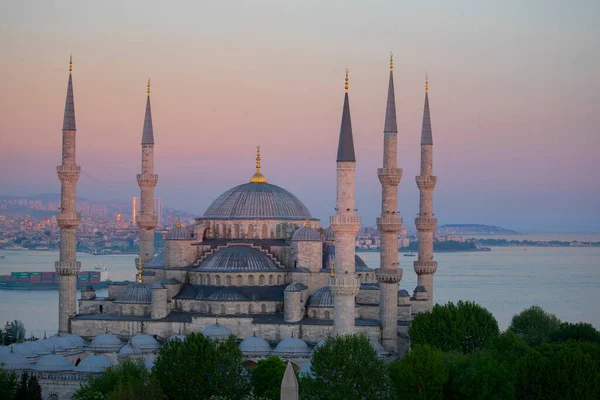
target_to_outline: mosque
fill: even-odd
[[[250,367],[262,357],[277,355],[301,368],[308,368],[313,348],[330,335],[362,333],[368,336],[381,357],[400,358],[409,345],[408,327],[414,314],[429,310],[433,303],[433,277],[438,265],[433,259],[433,235],[437,221],[433,215],[432,195],[437,179],[432,174],[432,142],[427,81],[421,138],[421,174],[415,178],[420,191],[419,216],[414,220],[419,233],[419,255],[413,266],[419,282],[412,292],[398,289],[403,272],[398,263],[398,235],[402,225],[397,203],[397,188],[403,172],[397,165],[397,130],[392,57],[383,134],[384,147],[382,167],[376,171],[382,186],[381,217],[376,220],[381,236],[381,261],[379,269],[371,269],[355,253],[355,239],[362,220],[355,213],[355,154],[349,102],[349,77],[346,69],[345,90],[337,155],[337,195],[335,212],[325,229],[296,195],[267,181],[261,170],[261,147],[257,147],[256,170],[249,180],[221,194],[193,224],[184,227],[180,222],[166,234],[164,251],[155,255],[154,232],[157,222],[153,204],[154,189],[158,182],[153,155],[155,145],[148,85],[141,145],[142,149],[141,171],[137,178],[141,193],[141,205],[137,221],[140,231],[140,254],[136,262],[136,282],[109,282],[108,297],[98,297],[92,285],[83,289],[77,306],[75,278],[81,266],[75,257],[76,229],[81,217],[76,211],[76,184],[81,169],[76,162],[76,130],[71,61],[63,128],[62,163],[57,169],[61,185],[61,211],[56,218],[61,230],[60,258],[55,265],[60,276],[59,303],[59,336],[43,340],[57,342],[59,350],[40,340],[37,349],[14,350],[0,349],[0,362],[9,358],[14,370],[44,371],[44,361],[51,364],[45,394],[65,398],[71,391],[47,389],[56,371],[68,381],[78,382],[125,357],[141,357],[150,366],[157,349],[165,341],[197,330],[216,340],[235,335]]]

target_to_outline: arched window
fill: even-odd
[[[253,313],[253,308],[252,304],[249,304],[248,307],[248,313],[251,314]]]
[[[212,314],[212,307],[209,303],[208,306],[208,314]]]
[[[268,229],[266,224],[263,224],[262,227],[262,238],[264,239],[268,238]]]
[[[262,286],[265,284],[265,279],[264,275],[260,275],[259,278],[259,285]]]
[[[201,284],[199,285],[203,284],[203,278],[202,274],[199,274],[198,277],[198,284]]]
[[[274,279],[273,275],[269,275],[269,285],[273,285],[274,283]]]
[[[222,305],[220,307],[220,314],[225,314],[226,310],[225,312],[225,307],[226,306]]]
[[[277,278],[277,284],[280,285],[281,283],[282,276],[280,275],[278,275]]]
[[[239,224],[235,224],[234,226],[235,238],[240,238],[240,226]]]
[[[312,318],[315,319],[316,319],[317,315],[316,311],[314,309],[312,312]]]
[[[362,274],[358,274],[358,277],[359,283],[363,283],[363,279],[362,281],[363,276]]]
[[[236,285],[238,286],[242,286],[243,284],[243,279],[242,275],[237,275],[236,278]]]
[[[231,286],[232,284],[232,279],[230,275],[227,275],[226,278],[226,286]]]
[[[99,313],[102,314],[103,312],[103,305],[99,305]]]
[[[325,311],[324,316],[324,318],[328,320],[330,319],[330,315],[329,311]]]
[[[235,308],[235,314],[240,314],[241,312],[240,305],[236,305]]]
[[[261,313],[266,313],[266,306],[267,305],[263,304],[261,306]]]
[[[251,286],[255,285],[254,276],[252,275],[248,275],[248,285]]]
[[[254,236],[254,225],[250,224],[249,223],[248,230],[248,236],[249,238],[253,238]]]
[[[282,237],[282,229],[281,224],[277,224],[276,227],[276,232],[275,237],[278,239]]]
[[[219,275],[216,275],[215,280],[216,278],[216,285],[219,286],[221,285],[221,279]]]
[[[365,281],[366,283],[370,283],[370,277],[368,272],[366,275],[366,279]]]

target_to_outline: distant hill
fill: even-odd
[[[496,226],[477,224],[446,224],[438,227],[437,230],[437,235],[441,236],[456,235],[518,235],[520,232]]]

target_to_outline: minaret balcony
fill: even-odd
[[[60,165],[56,167],[59,179],[62,182],[74,183],[78,180],[80,173],[80,166],[73,164],[68,165]]]
[[[63,276],[72,276],[76,275],[80,272],[81,268],[81,262],[77,261],[55,261],[55,270],[58,275]]]
[[[432,190],[435,188],[437,181],[437,176],[416,176],[416,181],[417,185],[420,190]]]
[[[437,270],[437,262],[432,260],[418,260],[414,262],[414,269],[416,274],[419,275],[433,275]]]
[[[418,217],[416,218],[415,219],[415,225],[418,231],[429,232],[431,232],[435,231],[437,224],[437,218]]]
[[[403,220],[399,218],[391,216],[385,217],[377,218],[377,226],[380,233],[397,233],[401,231],[402,225]]]
[[[382,185],[387,186],[398,186],[401,180],[402,174],[402,169],[398,168],[378,168],[377,173],[380,181]]]
[[[140,213],[137,218],[137,223],[140,229],[151,230],[155,228],[158,222],[158,218],[156,215],[148,214],[144,214]]]
[[[79,213],[73,212],[62,211],[62,212],[56,215],[57,224],[61,228],[68,229],[72,229],[76,228],[79,224],[81,219],[81,215]]]
[[[329,284],[331,291],[334,296],[355,296],[359,293],[360,283],[354,274],[343,274],[340,276],[329,277]]]
[[[342,235],[340,236],[347,235],[356,236],[356,232],[357,233],[360,227],[361,218],[359,216],[349,215],[338,215],[330,217],[330,224],[335,236]]]
[[[390,269],[382,268],[378,268],[375,272],[378,282],[383,283],[392,284],[396,284],[402,280],[403,274],[403,270],[400,268]]]
[[[158,175],[156,174],[137,174],[137,178],[138,184],[141,188],[148,187],[155,187],[157,184],[158,179]]]

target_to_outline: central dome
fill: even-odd
[[[295,195],[280,187],[264,182],[251,182],[234,187],[218,197],[208,208],[204,214],[204,218],[217,219],[266,219],[299,220],[312,219],[311,215],[306,206]]]

